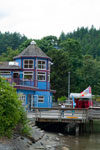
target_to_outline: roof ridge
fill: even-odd
[[[40,48],[33,44],[30,45],[21,52],[18,56],[14,57],[15,58],[27,56],[32,56],[30,57],[34,56],[33,57],[37,56],[40,57],[49,58]]]

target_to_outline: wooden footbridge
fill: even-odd
[[[81,109],[65,108],[32,108],[32,111],[27,113],[27,117],[30,118],[34,118],[36,121],[41,122],[64,122],[68,123],[69,122],[84,123],[88,122],[89,120],[100,119],[100,107],[94,107],[86,109]]]

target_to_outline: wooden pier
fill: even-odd
[[[100,107],[94,107],[86,109],[81,109],[65,108],[32,108],[32,111],[28,112],[27,115],[28,118],[34,118],[36,121],[41,122],[70,122],[75,121],[73,122],[83,123],[89,121],[89,120],[100,119]]]
[[[63,108],[33,108],[31,112],[28,112],[27,117],[29,118],[33,118],[37,121],[40,122],[67,122],[74,121],[80,123],[82,122],[86,122],[88,119],[88,109],[79,109]]]
[[[33,118],[36,122],[41,122],[48,123],[46,122],[51,123],[49,122],[54,123],[66,123],[67,125],[70,124],[74,123],[77,124],[76,128],[76,132],[80,130],[80,128],[84,128],[82,130],[86,128],[86,123],[89,122],[89,124],[91,132],[93,131],[93,121],[96,119],[100,119],[100,107],[94,107],[86,109],[81,109],[65,108],[32,108],[32,111],[27,113],[27,117],[31,119]]]

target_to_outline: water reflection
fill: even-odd
[[[69,148],[69,150],[100,150],[100,134],[93,134],[91,135],[86,135],[77,137],[73,136],[66,136],[60,137],[61,143],[65,145],[65,146]]]

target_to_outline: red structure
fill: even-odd
[[[82,92],[80,93],[72,93],[70,94],[70,98],[74,97],[75,104],[75,108],[88,108],[93,106],[92,98],[91,87],[90,86]]]
[[[92,106],[93,106],[93,104],[92,100],[88,99],[82,99],[78,98],[80,99],[75,99],[76,106],[74,107],[77,108],[88,108]]]

